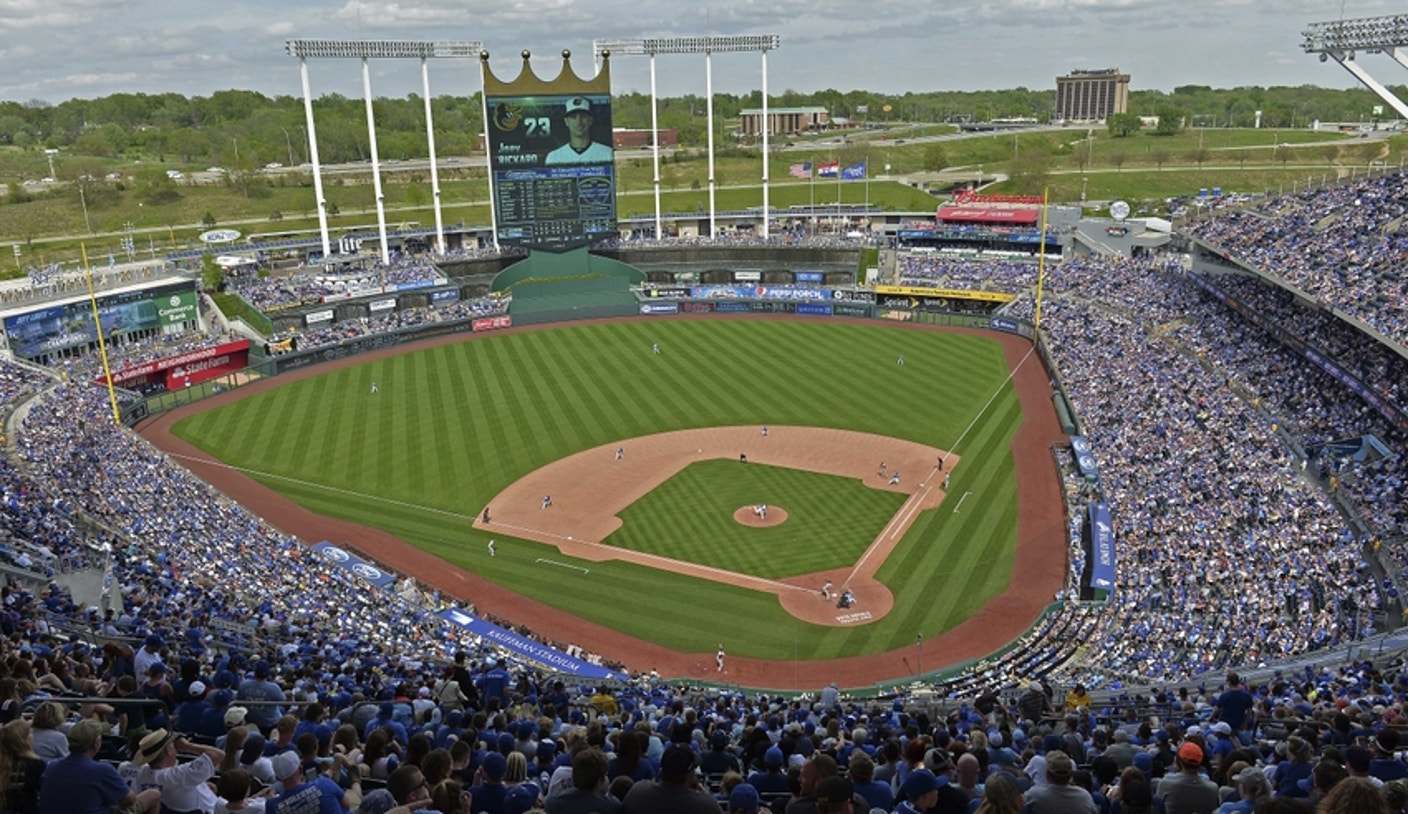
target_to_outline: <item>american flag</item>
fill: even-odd
[[[796,178],[809,179],[811,176],[812,165],[809,161],[804,163],[798,163],[790,165],[789,170],[789,176]]]

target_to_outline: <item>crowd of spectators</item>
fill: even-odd
[[[397,257],[388,264],[378,264],[338,273],[322,269],[315,272],[311,267],[299,269],[296,273],[265,276],[252,273],[226,278],[234,290],[256,309],[268,313],[302,305],[320,302],[325,298],[345,295],[351,292],[380,290],[386,288],[444,283],[444,279],[434,265],[419,257]]]
[[[1114,798],[1124,811],[1177,808],[1188,795],[1235,805],[1267,797],[1320,799],[1322,811],[1403,811],[1408,787],[1372,784],[1408,776],[1396,743],[1408,693],[1403,665],[1348,664],[1245,688],[1231,675],[1220,693],[1197,687],[1094,706],[1086,694],[1064,704],[1034,676],[1080,689],[1207,680],[1230,666],[1268,664],[1376,633],[1389,595],[1369,564],[1366,545],[1331,503],[1329,475],[1381,530],[1401,526],[1404,438],[1346,390],[1209,297],[1181,269],[1155,260],[1073,260],[1050,270],[1042,327],[1059,375],[1092,443],[1118,535],[1118,585],[1108,602],[1060,604],[1008,651],[936,686],[945,704],[935,713],[925,689],[890,703],[844,702],[833,688],[801,699],[687,688],[641,674],[613,693],[562,681],[438,621],[434,595],[376,592],[218,494],[110,420],[101,394],[72,379],[34,400],[0,467],[0,560],[34,573],[75,552],[108,560],[120,611],[79,606],[55,583],[30,588],[14,580],[1,591],[0,720],[0,769],[32,758],[57,767],[7,790],[3,807],[49,813],[58,804],[40,794],[48,777],[80,770],[114,744],[98,736],[115,731],[126,743],[109,755],[127,783],[112,801],[142,806],[188,799],[190,774],[219,779],[219,801],[196,794],[203,812],[248,796],[250,775],[277,794],[337,797],[339,809],[381,811],[430,797],[435,812],[589,811],[555,799],[574,794],[607,811],[755,811],[758,803],[823,812],[855,794],[884,811],[1020,811],[1020,792],[1039,814],[1057,798],[1081,807]],[[1397,399],[1405,365],[1346,326],[1236,277],[1217,280],[1273,320],[1350,361],[1365,380]],[[1296,450],[1364,432],[1378,435],[1398,457],[1360,466],[1329,460],[1310,470]],[[317,341],[335,342],[428,319],[496,313],[477,300],[335,325]],[[51,384],[41,373],[3,361],[0,398],[11,405]],[[258,641],[232,649],[220,640],[230,624],[251,627]],[[34,726],[34,754],[9,746],[4,730]],[[178,777],[165,754],[173,746],[196,757]],[[68,695],[107,698],[111,703],[45,704]],[[967,265],[937,274],[976,280]],[[1031,300],[1023,298],[1010,313],[1031,317]]]
[[[756,233],[744,231],[721,233],[713,237],[702,235],[690,237],[671,236],[656,238],[652,235],[642,233],[627,239],[614,238],[603,241],[595,245],[604,248],[674,248],[696,246],[744,247],[757,246],[802,246],[822,248],[854,248],[882,242],[880,234],[868,231],[863,233],[831,234],[814,233],[801,227],[796,227],[773,232],[766,238]]]
[[[372,316],[349,320],[342,320],[324,327],[312,329],[298,335],[298,348],[305,349],[333,345],[364,336],[422,326],[438,322],[453,321],[506,314],[511,303],[510,297],[484,297],[467,300],[460,300],[446,306],[430,306],[398,310],[382,316]]]
[[[1013,293],[1031,288],[1036,284],[1039,269],[1035,260],[1022,261],[1010,260],[975,260],[952,257],[939,253],[905,253],[898,257],[897,268],[898,284],[904,286],[933,287],[966,290],[999,291]]]
[[[1268,663],[1376,631],[1384,600],[1365,553],[1365,541],[1340,517],[1322,482],[1308,476],[1283,435],[1303,430],[1276,417],[1283,413],[1308,423],[1318,415],[1368,415],[1358,398],[1279,348],[1260,331],[1221,306],[1166,261],[1079,259],[1051,270],[1042,327],[1060,376],[1094,448],[1118,538],[1118,585],[1108,605],[1086,615],[1080,639],[1101,656],[1078,676],[1089,684],[1131,674],[1160,682],[1232,664]],[[1306,412],[1300,403],[1278,405],[1277,397],[1313,394],[1324,407]],[[1008,313],[1031,318],[1032,300],[1026,297]],[[1349,434],[1349,427],[1321,423],[1313,432]],[[1386,480],[1374,488],[1382,496],[1391,488]],[[1385,438],[1403,448],[1402,439],[1385,432]],[[1267,360],[1278,359],[1274,377]]]
[[[1228,212],[1188,225],[1190,233],[1235,259],[1280,279],[1331,308],[1358,318],[1403,347],[1408,347],[1408,285],[1400,271],[1401,259],[1408,249],[1408,237],[1402,230],[1402,220],[1408,212],[1408,193],[1401,172],[1270,198],[1252,209]]]

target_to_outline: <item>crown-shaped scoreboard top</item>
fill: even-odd
[[[610,94],[610,53],[603,53],[601,67],[592,78],[583,78],[576,73],[571,64],[571,52],[565,48],[561,53],[563,63],[556,78],[544,79],[535,73],[531,64],[531,53],[526,49],[521,52],[522,63],[519,75],[511,80],[504,80],[495,75],[489,64],[490,56],[487,50],[480,53],[485,96],[528,96],[552,94]]]

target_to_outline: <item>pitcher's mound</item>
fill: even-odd
[[[737,522],[748,527],[772,527],[784,523],[788,518],[788,514],[784,509],[770,504],[766,511],[766,518],[759,517],[754,505],[746,505],[736,510],[732,518]]]

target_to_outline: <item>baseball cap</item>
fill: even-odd
[[[245,724],[247,717],[248,711],[245,707],[239,706],[233,706],[226,709],[224,718],[224,722],[227,729]]]
[[[779,747],[774,746],[767,749],[764,756],[765,765],[772,767],[781,767],[785,759],[783,753]]]
[[[924,760],[924,767],[936,775],[955,768],[951,757],[947,751],[939,748],[932,748],[925,753]]]
[[[571,114],[575,112],[591,112],[591,104],[585,97],[577,96],[568,101],[566,105],[565,114]]]
[[[1185,763],[1192,764],[1201,764],[1204,758],[1204,754],[1202,748],[1195,743],[1190,741],[1186,741],[1178,748],[1177,757]]]
[[[385,789],[375,789],[364,796],[357,810],[357,814],[384,814],[397,805],[391,793]]]
[[[743,783],[734,787],[728,798],[728,811],[733,812],[757,812],[760,807],[760,796],[755,787],[747,783]]]
[[[206,692],[206,686],[203,682],[195,681],[190,684],[188,688],[188,695],[193,699],[202,699]]]
[[[275,779],[281,781],[290,777],[301,768],[301,762],[298,755],[291,751],[285,751],[272,756],[271,762]]]
[[[930,792],[940,788],[940,783],[934,774],[925,769],[918,769],[910,772],[901,787],[905,799],[913,802]]]
[[[537,787],[531,783],[524,783],[511,789],[504,800],[503,809],[506,814],[523,814],[536,806],[538,799]]]
[[[1221,735],[1231,735],[1232,731],[1230,724],[1224,721],[1218,721],[1211,728],[1211,732]]]
[[[493,780],[501,780],[506,770],[506,758],[502,753],[496,752],[491,752],[485,756],[482,764],[482,768],[486,776]]]

